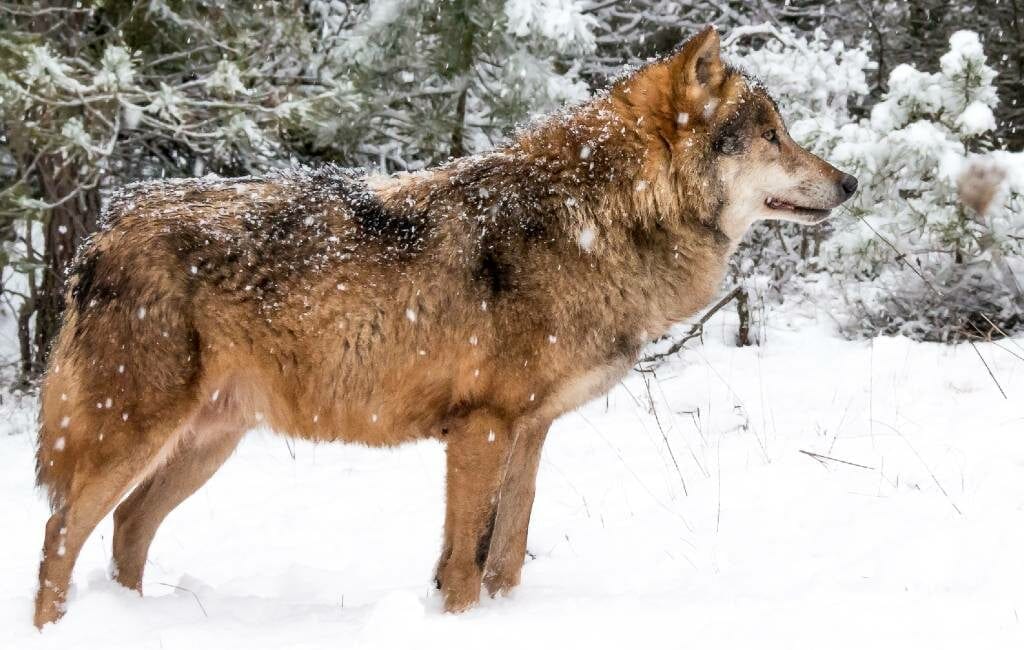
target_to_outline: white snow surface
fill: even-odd
[[[151,548],[142,598],[109,581],[111,518],[99,526],[80,557],[65,619],[39,633],[31,625],[31,613],[46,505],[33,484],[34,402],[4,399],[0,422],[0,648],[188,648],[816,648],[1018,648],[1024,645],[1024,364],[1024,339],[977,346],[1009,398],[1004,399],[972,347],[914,343],[902,338],[844,342],[813,323],[776,324],[761,347],[739,349],[727,344],[720,320],[709,340],[646,376],[635,373],[607,396],[556,422],[544,452],[522,586],[463,615],[445,615],[430,579],[440,544],[443,509],[443,448],[433,441],[390,450],[289,441],[266,432],[254,431],[211,482],[167,519]],[[815,459],[801,450],[840,460]]]

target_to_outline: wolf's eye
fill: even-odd
[[[765,139],[774,144],[778,144],[779,140],[775,129],[770,129],[761,134]]]

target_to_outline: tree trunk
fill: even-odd
[[[463,157],[466,153],[464,140],[465,134],[466,105],[468,90],[468,80],[466,86],[460,91],[457,101],[456,112],[451,141],[450,155],[455,158]]]
[[[64,307],[64,287],[74,255],[82,241],[96,229],[100,206],[99,191],[95,188],[83,188],[77,165],[64,164],[58,154],[49,154],[40,161],[38,175],[43,201],[53,205],[44,226],[44,241],[42,282],[34,305],[35,311],[34,354],[27,368],[29,376],[38,376],[45,368],[51,344],[59,329]]]
[[[737,311],[739,322],[736,343],[738,347],[745,347],[751,345],[750,333],[751,319],[748,294],[746,288],[742,288],[736,293]]]
[[[92,177],[78,161],[66,161],[59,151],[42,151],[48,144],[34,140],[29,130],[8,128],[9,144],[18,165],[18,173],[32,169],[27,181],[34,190],[35,197],[52,207],[43,214],[43,249],[41,253],[34,249],[30,230],[26,240],[29,258],[41,265],[39,283],[30,277],[29,296],[18,314],[18,327],[22,381],[27,383],[41,375],[44,370],[51,345],[59,329],[64,306],[64,286],[75,252],[85,237],[96,229],[101,197]],[[76,52],[90,36],[88,26],[93,12],[72,0],[43,0],[33,4],[34,10],[26,19],[25,25],[28,31],[39,35],[61,53]],[[71,112],[38,106],[20,119],[25,121],[59,125],[71,116]],[[73,7],[78,7],[77,11],[57,11]]]
[[[457,46],[451,64],[454,71],[461,76],[461,87],[457,98],[456,111],[451,137],[450,155],[457,158],[466,155],[467,151],[465,143],[467,100],[470,86],[472,82],[474,61],[474,44],[477,27],[471,18],[469,3],[463,2],[459,5],[454,17],[460,31]]]
[[[35,363],[32,348],[31,319],[35,309],[35,300],[29,297],[20,306],[17,319],[19,348],[21,363],[19,377],[19,388],[27,388],[31,383],[31,378],[35,376],[34,367]]]

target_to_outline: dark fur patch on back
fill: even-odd
[[[83,311],[90,298],[95,281],[97,258],[96,253],[86,253],[79,259],[72,272],[72,276],[74,279],[74,285],[72,289],[72,296],[79,311]]]
[[[508,266],[502,262],[498,254],[492,250],[485,249],[482,253],[473,274],[474,280],[486,286],[493,297],[510,290],[511,282]]]
[[[377,194],[360,179],[349,177],[340,177],[341,197],[351,211],[353,219],[363,234],[371,240],[391,249],[405,253],[418,249],[426,234],[428,223],[424,216],[413,211],[399,211],[386,207]]]
[[[118,296],[120,289],[121,279],[108,277],[100,268],[101,256],[100,251],[86,249],[81,254],[73,269],[70,277],[73,282],[71,290],[71,294],[78,312],[82,312],[91,305],[105,304]]]
[[[542,220],[534,217],[525,217],[520,222],[522,238],[526,241],[538,241],[550,239],[547,226]]]

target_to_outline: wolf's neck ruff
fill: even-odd
[[[712,163],[702,152],[694,133],[686,166],[673,164],[672,157],[678,155],[657,133],[647,131],[638,109],[622,100],[625,91],[600,97],[587,105],[539,124],[502,150],[454,161],[442,168],[396,178],[372,180],[387,210],[446,215],[460,225],[433,223],[426,228],[435,230],[457,261],[471,267],[492,290],[494,302],[517,290],[528,291],[530,298],[549,307],[573,311],[581,328],[602,322],[631,340],[657,336],[673,323],[692,314],[716,289],[737,239],[727,237],[717,224],[722,205]],[[573,296],[586,286],[601,297],[601,314],[589,313]]]

